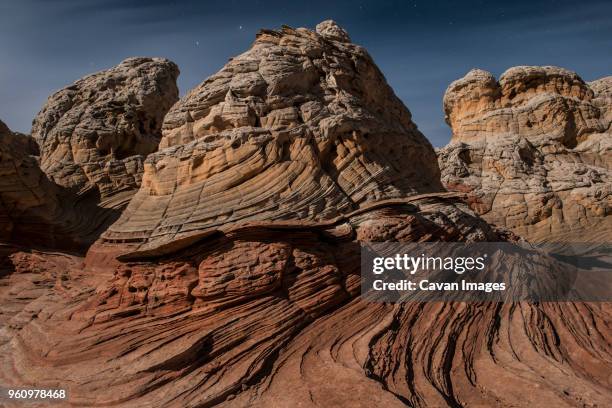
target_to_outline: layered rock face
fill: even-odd
[[[609,345],[609,308],[605,305],[538,303],[369,303],[360,296],[360,244],[365,242],[502,241],[518,238],[479,219],[458,196],[443,190],[434,150],[411,122],[409,111],[399,102],[366,52],[350,42],[347,32],[329,20],[312,30],[288,28],[261,31],[251,49],[236,58],[175,105],[165,119],[161,150],[147,156],[141,187],[123,213],[88,252],[86,259],[58,254],[0,248],[11,253],[0,267],[7,284],[0,287],[0,384],[68,387],[69,404],[90,406],[205,407],[218,406],[303,407],[569,406],[610,405],[612,354]],[[23,302],[6,302],[17,295]]]
[[[5,383],[70,384],[70,402],[77,405],[160,406],[311,406],[492,406],[582,406],[584,402],[605,406],[610,398],[608,376],[611,358],[605,339],[611,334],[605,323],[610,313],[600,305],[567,304],[425,303],[392,304],[368,303],[359,297],[359,242],[378,240],[409,242],[428,240],[501,240],[505,238],[457,206],[432,196],[348,216],[345,220],[323,225],[239,225],[166,256],[120,263],[109,280],[87,283],[88,274],[70,259],[49,259],[49,263],[69,263],[63,279],[55,276],[57,290],[27,305],[9,321],[0,354],[1,378]],[[17,271],[32,261],[32,257],[11,257]],[[45,271],[36,282],[47,283],[55,277]],[[21,285],[18,293],[32,293]],[[11,276],[18,285],[19,273]]]
[[[261,32],[250,50],[233,59],[219,72],[194,89],[171,109],[165,119],[160,151],[149,156],[145,164],[143,185],[118,222],[104,234],[104,242],[137,242],[139,250],[153,250],[165,244],[187,239],[207,229],[231,222],[251,220],[293,220],[310,221],[331,219],[372,202],[440,190],[439,173],[431,146],[412,122],[410,114],[386,83],[383,76],[364,49],[351,43],[326,22],[315,32],[304,29]]]
[[[5,242],[17,241],[21,242],[40,243],[50,237],[55,236],[52,224],[61,211],[58,196],[58,189],[51,183],[40,169],[36,157],[38,153],[38,147],[35,141],[29,136],[11,132],[5,124],[0,121],[0,239]]]
[[[557,67],[514,67],[505,72],[498,81],[489,73],[481,70],[472,70],[463,78],[452,83],[447,90],[444,99],[445,118],[454,131],[451,143],[439,151],[439,159],[443,182],[448,189],[469,192],[471,206],[488,221],[508,228],[532,240],[571,239],[584,239],[584,230],[589,230],[590,239],[602,240],[611,233],[610,208],[612,197],[612,147],[610,77],[587,84],[575,73]]]

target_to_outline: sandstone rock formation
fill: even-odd
[[[108,70],[91,75],[52,95],[34,121],[32,132],[33,137],[11,133],[4,124],[0,124],[3,179],[0,185],[2,209],[0,221],[3,238],[7,241],[73,249],[86,249],[116,218],[140,185],[145,156],[157,149],[161,135],[161,125],[165,114],[178,97],[176,82],[178,67],[168,60],[156,58],[131,58]]]
[[[173,245],[226,223],[251,220],[286,220],[317,221],[334,218],[373,202],[440,190],[439,173],[432,147],[412,122],[410,113],[397,98],[364,48],[348,42],[348,38],[334,23],[326,22],[318,26],[318,32],[285,27],[280,31],[262,30],[250,50],[233,59],[221,70],[190,92],[169,110],[164,123],[160,151],[149,156],[145,164],[144,184],[121,217],[104,235],[104,243],[130,242],[141,250],[153,251],[166,244]]]
[[[516,67],[508,70],[497,81],[490,73],[480,70],[472,70],[463,78],[452,83],[443,98],[446,118],[454,133],[449,145],[439,151],[439,159],[443,182],[447,188],[469,193],[470,205],[488,221],[508,228],[532,240],[573,239],[585,240],[584,231],[589,231],[588,239],[601,240],[612,233],[610,211],[612,200],[612,108],[610,90],[612,81],[610,77],[587,84],[575,73],[557,67]]]
[[[121,194],[138,188],[142,172],[142,162],[145,156],[156,150],[160,140],[163,117],[178,97],[176,82],[179,71],[175,64],[165,59],[157,58],[129,58],[111,69],[90,75],[59,91],[52,95],[33,122],[32,135],[39,143],[41,152],[41,168],[55,183],[80,195],[93,191],[103,201],[119,194],[124,202],[127,194]]]
[[[146,158],[142,184],[122,215],[89,250],[86,258],[0,246],[2,283],[0,290],[0,383],[12,386],[68,387],[69,404],[90,406],[163,407],[259,406],[264,407],[390,406],[606,406],[611,401],[609,308],[605,305],[538,303],[367,303],[360,295],[360,244],[365,242],[504,241],[518,238],[489,225],[471,211],[457,193],[443,191],[434,150],[412,122],[407,108],[397,99],[366,52],[350,42],[348,33],[329,20],[312,30],[288,28],[261,31],[251,49],[236,58],[177,103],[165,118],[161,149]],[[10,304],[13,295],[25,301]]]

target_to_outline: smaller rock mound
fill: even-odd
[[[93,243],[105,228],[117,219],[120,212],[139,187],[144,169],[143,163],[146,155],[156,150],[161,136],[161,125],[165,113],[178,98],[176,83],[179,68],[168,60],[156,58],[131,58],[111,69],[88,76],[53,94],[33,122],[32,137],[11,133],[4,124],[0,124],[1,156],[0,170],[3,177],[0,186],[0,227],[2,239],[9,242],[75,250],[83,250]]]
[[[144,156],[156,150],[160,140],[163,117],[178,97],[176,82],[179,71],[177,66],[168,60],[159,58],[129,58],[111,69],[90,75],[53,94],[33,122],[32,134],[41,147],[41,168],[55,183],[81,193],[95,188],[102,199],[113,195],[120,191],[137,189],[142,171],[142,160],[135,156],[140,155]]]
[[[444,108],[447,122],[452,128],[453,136],[450,144],[438,152],[443,182],[448,189],[470,192],[470,205],[490,222],[507,227],[534,240],[557,237],[561,239],[596,240],[606,236],[612,229],[609,215],[612,202],[612,148],[610,122],[612,116],[611,77],[586,84],[576,73],[558,67],[515,67],[506,71],[498,82],[489,72],[473,69],[463,78],[451,83],[444,97]],[[583,233],[586,228],[591,232],[587,237]]]
[[[522,66],[508,69],[497,82],[491,73],[480,70],[472,70],[463,78],[451,83],[444,96],[444,109],[447,122],[453,130],[453,141],[468,141],[494,135],[507,134],[519,134],[532,138],[544,137],[548,139],[557,139],[572,148],[588,134],[603,132],[608,128],[609,122],[601,120],[602,114],[598,106],[594,106],[595,93],[576,73],[557,67],[538,67]]]

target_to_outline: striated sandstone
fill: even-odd
[[[5,124],[0,121],[0,240],[6,242],[13,242],[17,241],[33,243],[40,243],[54,239],[59,231],[55,232],[53,222],[58,218],[61,211],[58,196],[59,191],[40,169],[35,156],[38,152],[38,147],[35,141],[29,136],[11,132]]]
[[[64,280],[43,267],[33,289],[18,275],[11,275],[20,292],[29,296],[50,280],[60,287],[37,298],[8,320],[0,349],[1,380],[5,383],[70,384],[70,402],[77,405],[166,406],[352,406],[443,406],[464,404],[478,406],[558,406],[607,405],[611,398],[608,377],[612,356],[607,345],[609,310],[604,304],[407,303],[398,305],[369,303],[360,298],[360,241],[498,241],[507,239],[451,199],[434,196],[368,210],[329,224],[309,225],[273,223],[238,224],[190,246],[154,259],[141,258],[120,263],[105,281],[99,274],[84,275],[77,259],[64,270]],[[10,258],[13,265],[28,264],[32,258],[18,253]]]
[[[111,69],[88,76],[53,94],[33,122],[32,137],[11,133],[3,123],[0,128],[3,180],[0,187],[1,204],[0,227],[4,241],[80,250],[86,249],[117,217],[140,185],[144,169],[143,164],[146,155],[156,150],[161,136],[161,125],[165,114],[178,97],[176,82],[178,67],[168,60],[156,58],[131,58]]]
[[[38,144],[29,136],[12,132],[0,121],[0,241],[5,243],[20,244],[35,247],[57,248],[81,251],[89,246],[99,235],[113,218],[112,212],[101,213],[97,206],[98,202],[82,200],[71,192],[51,181],[45,173],[40,169],[38,157]]]
[[[416,129],[406,108],[398,101],[365,51],[351,42],[346,32],[329,20],[313,31],[288,29],[261,32],[253,46],[178,102],[165,119],[162,150],[147,157],[143,182],[124,213],[90,250],[85,259],[13,248],[0,248],[1,289],[15,286],[15,291],[0,290],[0,382],[8,385],[69,386],[69,403],[84,406],[167,407],[200,406],[320,407],[557,406],[608,406],[611,400],[609,304],[415,302],[397,305],[367,302],[360,297],[360,244],[364,242],[483,241],[517,240],[511,233],[494,228],[475,215],[455,194],[443,191],[433,148]],[[7,308],[5,299],[18,294],[25,300]],[[543,265],[550,274],[556,264]]]
[[[532,240],[570,239],[585,240],[584,231],[590,230],[589,240],[602,240],[611,233],[610,210],[612,199],[612,143],[610,89],[610,77],[587,84],[575,73],[556,67],[516,67],[508,70],[497,81],[490,73],[480,70],[472,70],[465,77],[454,82],[448,88],[444,98],[444,108],[448,124],[452,127],[453,135],[450,144],[438,152],[443,184],[449,189],[469,193],[470,206],[490,222],[508,228]]]
[[[194,89],[171,108],[164,121],[160,150],[146,158],[142,186],[118,221],[103,234],[103,243],[129,243],[141,251],[154,251],[230,222],[261,220],[289,220],[316,221],[330,219],[357,209],[373,202],[441,190],[434,150],[412,121],[410,113],[387,84],[384,77],[363,48],[349,42],[342,29],[330,21],[318,25],[317,32],[286,27],[279,31],[262,30],[249,51],[234,58],[223,68]]]

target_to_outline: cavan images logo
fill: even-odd
[[[424,271],[430,274],[437,272],[450,272],[460,275],[474,271],[481,272],[485,270],[487,254],[480,256],[427,256],[423,253],[419,256],[413,256],[405,253],[387,257],[374,257],[372,271],[376,276],[391,271],[398,271],[404,274],[414,275]],[[398,290],[403,291],[412,291],[416,290],[427,291],[483,291],[487,293],[494,291],[502,291],[506,289],[506,282],[470,282],[463,279],[457,282],[439,281],[433,281],[429,279],[421,279],[416,281],[407,279],[402,279],[398,281],[387,282],[382,279],[375,279],[371,287],[376,291]]]
[[[498,302],[515,301],[608,301],[611,297],[612,291],[610,287],[609,270],[603,262],[593,262],[594,249],[587,245],[576,244],[568,245],[539,245],[503,242],[456,243],[427,242],[423,243],[371,242],[362,245],[361,258],[362,295],[366,300],[378,302],[439,301],[494,301]]]

